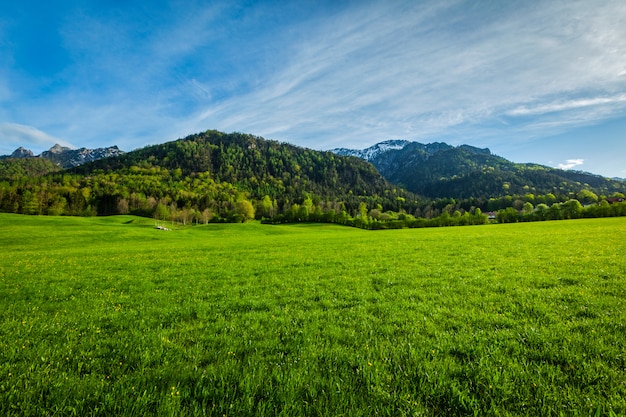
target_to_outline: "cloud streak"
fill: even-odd
[[[568,170],[574,168],[578,166],[583,165],[584,161],[584,159],[568,159],[565,164],[561,163],[558,164],[558,168],[562,169],[563,170]]]
[[[613,106],[623,106],[626,101],[626,94],[622,94],[614,97],[603,97],[579,99],[566,101],[561,101],[541,104],[534,107],[521,106],[506,113],[512,116],[543,115],[541,114],[551,113],[596,106],[612,105]]]
[[[618,16],[626,16],[624,7],[618,2],[604,8],[580,3],[543,3],[537,9],[511,10],[496,16],[486,8],[467,14],[454,3],[434,4],[425,8],[421,4],[390,9],[376,4],[357,13],[351,10],[318,27],[308,42],[298,44],[296,56],[288,59],[285,69],[246,95],[213,106],[198,115],[196,124],[218,124],[227,129],[237,128],[304,140],[315,133],[309,129],[317,125],[318,137],[329,144],[337,142],[357,144],[361,141],[376,141],[392,135],[417,138],[455,136],[490,136],[486,123],[498,133],[498,117],[553,116],[554,111],[561,113],[552,126],[561,128],[580,123],[580,117],[570,118],[570,111],[613,106],[617,113],[625,111],[624,80],[618,75],[626,47],[626,31],[619,22]],[[537,121],[512,120],[520,137],[532,132]],[[605,113],[590,113],[587,124],[597,121],[592,116],[607,117]],[[563,95],[580,97],[563,101],[554,99]],[[334,137],[330,138],[319,130],[333,131]]]
[[[19,147],[25,144],[29,144],[35,146],[41,150],[45,150],[57,144],[75,149],[74,145],[62,139],[50,135],[34,127],[30,126],[12,123],[0,123],[0,138],[2,138],[2,149],[0,151],[4,154],[8,154]]]

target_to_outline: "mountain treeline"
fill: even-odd
[[[130,213],[164,220],[191,221],[240,221],[253,218],[272,218],[279,215],[296,220],[312,217],[326,221],[341,221],[356,214],[361,203],[386,211],[417,210],[419,203],[417,196],[392,185],[384,179],[372,165],[361,160],[315,151],[239,133],[225,134],[214,130],[164,144],[151,146],[121,155],[96,161],[68,170],[38,175],[36,171],[24,176],[13,174],[15,164],[33,163],[34,159],[19,160],[5,159],[1,163],[8,174],[0,176],[0,211],[29,214],[106,215]]]
[[[0,160],[0,181],[27,181],[33,177],[37,177],[62,170],[50,160],[42,158],[4,158]]]
[[[434,199],[441,198],[453,198],[457,200],[478,199],[485,201],[494,198],[531,194],[538,195],[554,194],[560,200],[566,201],[570,196],[586,189],[598,195],[610,195],[616,192],[626,193],[626,182],[613,180],[600,176],[578,171],[562,170],[536,164],[524,164],[514,163],[491,153],[488,149],[481,149],[466,145],[455,147],[441,143],[434,143],[425,145],[415,142],[411,142],[400,149],[394,149],[377,154],[371,161],[389,181],[419,195]]]
[[[191,222],[243,221],[255,218],[272,223],[311,221],[340,223],[369,229],[484,224],[489,218],[501,222],[626,215],[623,201],[626,183],[584,173],[557,170],[532,164],[515,164],[491,154],[489,150],[469,146],[453,147],[440,143],[425,145],[410,142],[402,149],[382,152],[372,160],[375,165],[359,158],[311,150],[246,134],[209,131],[181,139],[98,160],[65,170],[45,158],[5,158],[0,161],[0,211],[27,214],[74,215],[99,215],[132,214],[151,217],[162,221]],[[422,197],[405,190],[403,186],[431,197]],[[393,185],[388,179],[402,185]]]

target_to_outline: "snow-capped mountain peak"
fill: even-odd
[[[344,148],[336,148],[331,150],[333,153],[344,156],[355,156],[370,162],[380,154],[392,150],[401,150],[411,142],[406,140],[388,140],[376,144],[365,149],[360,150]]]

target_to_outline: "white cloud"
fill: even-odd
[[[568,159],[565,164],[560,163],[558,164],[558,168],[564,170],[568,170],[574,168],[578,166],[583,165],[584,161],[584,159]]]
[[[626,103],[626,93],[611,97],[601,97],[580,99],[545,103],[534,106],[520,106],[507,112],[508,115],[513,116],[521,116],[536,115],[548,113],[558,112],[588,107],[603,105],[618,105],[622,103]]]
[[[13,123],[0,123],[0,137],[2,140],[2,154],[7,154],[21,146],[35,151],[44,150],[58,144],[68,147],[74,148],[75,146],[64,140],[50,135],[34,127],[30,126]]]

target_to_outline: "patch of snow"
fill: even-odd
[[[341,156],[355,156],[370,162],[375,158],[382,153],[394,150],[398,150],[402,149],[410,143],[412,143],[406,140],[386,140],[388,141],[381,142],[362,150],[349,149],[345,148],[337,148],[330,151]]]

